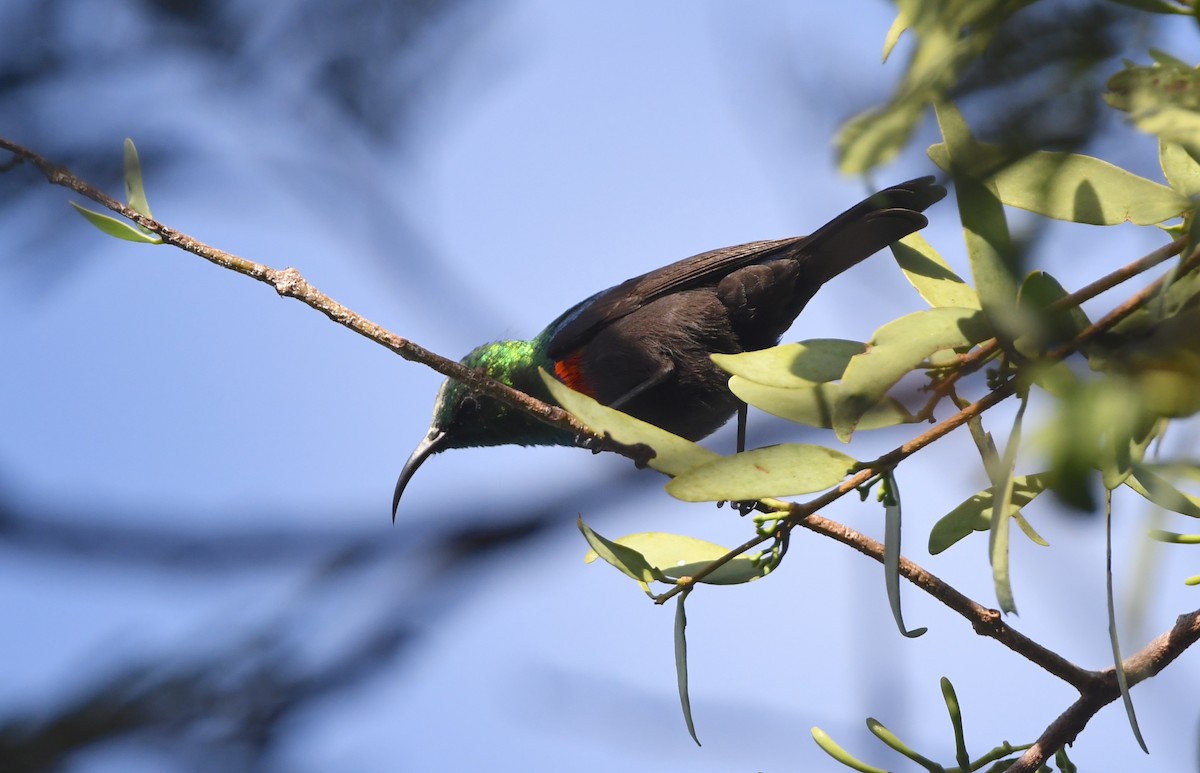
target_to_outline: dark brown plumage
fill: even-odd
[[[538,377],[539,367],[553,373],[571,387],[645,421],[695,441],[713,432],[735,414],[741,403],[727,388],[728,376],[713,364],[710,354],[759,350],[776,344],[815,293],[827,281],[880,250],[928,224],[922,212],[947,194],[930,176],[886,188],[861,202],[807,236],[751,243],[703,253],[638,276],[588,298],[564,313],[531,341],[504,341],[481,346],[465,357],[463,363],[542,399],[550,399]],[[472,394],[463,384],[448,380],[439,391],[431,430],[406,463],[396,486],[393,514],[410,476],[428,456],[447,448],[515,443],[526,445],[573,444],[572,436],[486,397]]]

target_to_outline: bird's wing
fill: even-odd
[[[855,254],[845,265],[830,265],[815,281],[822,282],[895,240],[924,226],[927,220],[919,213],[946,195],[945,189],[934,183],[933,177],[924,177],[896,185],[873,195],[844,212],[808,236],[754,242],[715,250],[693,256],[631,279],[599,293],[569,309],[548,327],[548,356],[557,360],[582,346],[601,328],[667,294],[713,283],[744,266],[784,256],[797,258],[806,253],[816,254],[824,261],[825,252]],[[878,227],[859,228],[874,220]]]
[[[551,359],[558,359],[583,345],[600,328],[631,313],[662,296],[714,282],[740,267],[792,251],[795,246],[810,237],[794,237],[786,239],[762,241],[718,249],[687,258],[626,281],[599,293],[570,309],[550,326],[550,339],[547,351]]]

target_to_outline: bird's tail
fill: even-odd
[[[804,243],[805,273],[816,272],[820,283],[824,283],[887,246],[926,226],[928,222],[922,212],[945,196],[946,189],[935,182],[934,176],[926,176],[895,185],[876,193],[842,213],[808,236]]]

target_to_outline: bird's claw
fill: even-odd
[[[765,513],[769,511],[760,501],[756,500],[734,501],[722,500],[717,502],[717,506],[722,507],[728,501],[731,508],[735,510],[743,517],[751,513],[756,511]]]
[[[645,469],[656,455],[655,450],[647,444],[641,443],[627,444],[616,440],[610,432],[606,431],[600,436],[580,436],[576,439],[578,445],[589,450],[594,454],[598,454],[604,451],[612,451],[617,452],[633,460],[637,469]]]

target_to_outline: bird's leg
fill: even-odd
[[[737,429],[736,452],[741,453],[745,451],[746,443],[746,431],[748,415],[748,404],[740,401],[737,413]],[[759,503],[755,501],[732,502],[730,506],[737,510],[742,517],[759,508]]]
[[[748,404],[740,401],[737,414],[737,429],[736,452],[741,453],[745,451],[746,439],[746,429],[748,414]]]

